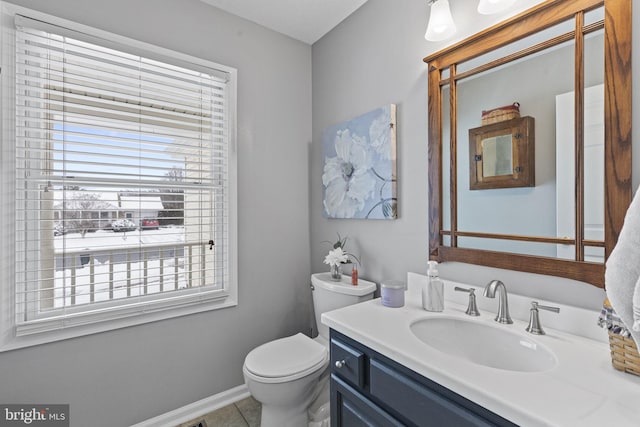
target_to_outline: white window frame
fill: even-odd
[[[2,116],[0,123],[0,132],[3,142],[0,151],[0,213],[4,220],[0,232],[0,335],[0,352],[50,342],[202,312],[236,306],[238,302],[237,221],[237,151],[236,147],[237,83],[237,69],[114,34],[22,7],[2,2],[0,18],[0,43],[2,47],[0,82],[0,97]],[[22,15],[123,46],[131,53],[189,68],[189,64],[223,71],[229,74],[228,91],[229,148],[228,152],[229,212],[228,228],[229,282],[224,284],[224,292],[204,302],[193,302],[182,298],[163,298],[157,303],[147,306],[143,315],[133,307],[117,310],[95,311],[75,319],[71,317],[57,321],[62,323],[52,329],[52,325],[34,326],[31,333],[16,335],[15,252],[15,203],[15,95],[14,83],[15,55],[11,38],[15,32],[14,18],[16,14]]]

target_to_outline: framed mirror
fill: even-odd
[[[631,0],[550,0],[423,59],[428,65],[429,91],[429,259],[441,261],[454,261],[556,276],[583,281],[599,287],[604,287],[604,263],[616,243],[631,196]],[[518,99],[523,116],[532,118],[520,132],[506,121],[481,127],[481,111],[509,103]],[[517,141],[526,131],[530,147]]]

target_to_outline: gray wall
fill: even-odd
[[[196,0],[55,0],[15,0],[17,4],[115,33],[238,68],[239,282],[239,306],[0,354],[0,403],[71,403],[71,426],[124,426],[147,419],[242,384],[242,363],[247,352],[261,343],[300,331],[308,331],[310,315],[309,266],[308,158],[311,130],[311,47],[227,14]]]
[[[310,169],[311,191],[311,265],[313,271],[327,270],[322,261],[328,248],[321,242],[334,237],[336,232],[350,236],[351,250],[363,258],[361,276],[378,282],[388,278],[405,278],[407,270],[425,274],[428,255],[427,165],[427,68],[421,59],[447,45],[488,26],[505,17],[500,15],[485,17],[475,13],[476,2],[450,2],[459,31],[455,41],[438,43],[426,42],[423,37],[428,15],[428,3],[421,1],[370,0],[334,30],[313,45],[313,140]],[[322,174],[321,135],[324,128],[371,110],[387,103],[397,103],[399,218],[394,221],[348,220],[326,219],[322,217]],[[544,299],[598,309],[604,297],[602,290],[582,283],[545,276],[521,273],[454,263],[449,263],[440,267],[442,276],[482,286],[494,278],[502,279],[513,292]],[[515,4],[524,9],[539,1],[521,0]],[[635,171],[639,170],[640,154],[636,148],[633,159]],[[634,66],[638,67],[640,43],[635,43]],[[634,11],[635,34],[639,28],[640,9]],[[637,91],[640,81],[635,81],[634,100],[638,98]],[[639,181],[638,174],[634,174],[634,189]],[[640,113],[636,108],[634,118]],[[640,130],[636,125],[634,135]]]

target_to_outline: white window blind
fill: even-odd
[[[228,75],[218,70],[191,69],[132,54],[74,34],[69,30],[16,16],[16,94],[16,321],[18,334],[26,334],[91,322],[114,315],[128,316],[184,304],[197,304],[226,297],[229,282]]]

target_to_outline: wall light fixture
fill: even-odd
[[[453,36],[456,32],[456,27],[450,9],[449,0],[427,0],[431,10],[430,15],[425,35],[425,39],[429,41],[440,41],[445,40]],[[477,9],[478,13],[485,15],[499,13],[514,4],[516,0],[480,0]]]
[[[431,41],[439,41],[444,40],[452,36],[456,33],[456,27],[452,17],[448,0],[429,0],[429,4],[431,7],[431,11],[425,35],[425,39]]]

